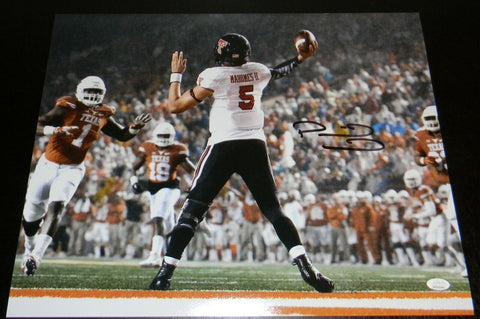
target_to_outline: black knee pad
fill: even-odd
[[[170,239],[167,249],[166,255],[180,260],[183,252],[193,237],[198,225],[203,219],[208,208],[208,205],[188,198],[183,207],[178,221],[176,225],[169,235]]]
[[[196,218],[190,215],[182,213],[182,214],[179,219],[175,228],[182,228],[188,231],[188,230],[194,233],[200,221]]]
[[[34,221],[30,222],[26,221],[22,216],[22,224],[24,231],[27,236],[31,236],[35,235],[40,227],[41,223],[42,223],[43,219],[41,219]]]
[[[182,217],[186,219],[191,219],[196,222],[196,224],[200,223],[203,220],[210,205],[206,203],[192,199],[187,199],[184,204],[182,208],[182,211],[179,220],[179,222]]]
[[[203,219],[208,209],[209,205],[202,202],[190,199],[187,199],[182,207],[182,211],[179,217],[179,219],[175,228],[181,228],[190,229],[192,233],[195,231],[198,225]]]

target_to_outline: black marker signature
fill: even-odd
[[[345,134],[319,133],[318,136],[342,137],[346,137],[345,142],[351,145],[353,141],[358,141],[369,142],[375,144],[374,146],[367,148],[352,147],[334,146],[322,145],[323,148],[328,149],[340,150],[361,151],[378,151],[384,149],[385,145],[381,141],[374,139],[364,137],[372,136],[374,132],[373,128],[367,125],[360,124],[354,123],[348,123],[343,126],[340,126],[341,129],[348,129],[352,131],[356,129],[366,129],[366,132],[358,132],[358,130],[356,134]],[[293,123],[293,127],[297,130],[301,138],[303,138],[305,133],[322,132],[326,130],[326,128],[323,124],[313,121],[305,120],[303,121],[297,121]],[[297,129],[297,125],[298,126],[305,123],[318,125],[320,128],[310,129]]]

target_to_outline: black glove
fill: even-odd
[[[141,194],[144,190],[142,186],[139,182],[139,180],[137,176],[131,176],[130,181],[131,186],[132,184],[132,189],[134,194]]]
[[[132,189],[134,194],[140,194],[144,191],[142,185],[141,187],[140,183],[136,183],[132,185]]]

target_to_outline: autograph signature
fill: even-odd
[[[373,128],[367,125],[352,123],[348,123],[338,128],[344,129],[348,129],[353,132],[356,129],[360,131],[355,134],[345,134],[319,133],[318,136],[342,137],[346,137],[345,142],[350,145],[352,145],[351,147],[322,145],[323,148],[327,149],[357,151],[378,151],[384,149],[385,145],[381,141],[371,138],[367,138],[368,136],[372,136],[374,132]],[[293,123],[293,127],[298,130],[300,137],[303,138],[305,133],[322,132],[328,129],[323,124],[313,121],[305,120],[303,121],[297,121]],[[313,124],[319,126],[319,127],[311,129],[297,129],[297,126],[301,126],[303,124]],[[363,147],[358,147],[352,142],[364,142]]]

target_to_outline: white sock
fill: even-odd
[[[304,246],[300,245],[298,245],[291,248],[288,253],[289,253],[290,257],[294,259],[295,258],[300,257],[298,256],[302,255],[306,254],[306,250],[305,250]]]
[[[32,252],[35,246],[35,243],[37,235],[36,234],[32,236],[29,236],[25,235],[25,243],[24,241],[25,253],[27,253],[28,254]]]
[[[37,237],[35,247],[33,251],[32,250],[32,254],[41,259],[44,255],[47,249],[52,241],[52,237],[46,234],[38,234]]]
[[[164,259],[165,263],[168,263],[166,264],[177,266],[179,262],[179,260],[175,258],[167,256],[165,256]]]
[[[157,256],[161,256],[161,253],[164,247],[164,240],[163,236],[159,235],[155,235],[152,239],[152,244],[151,253]]]

